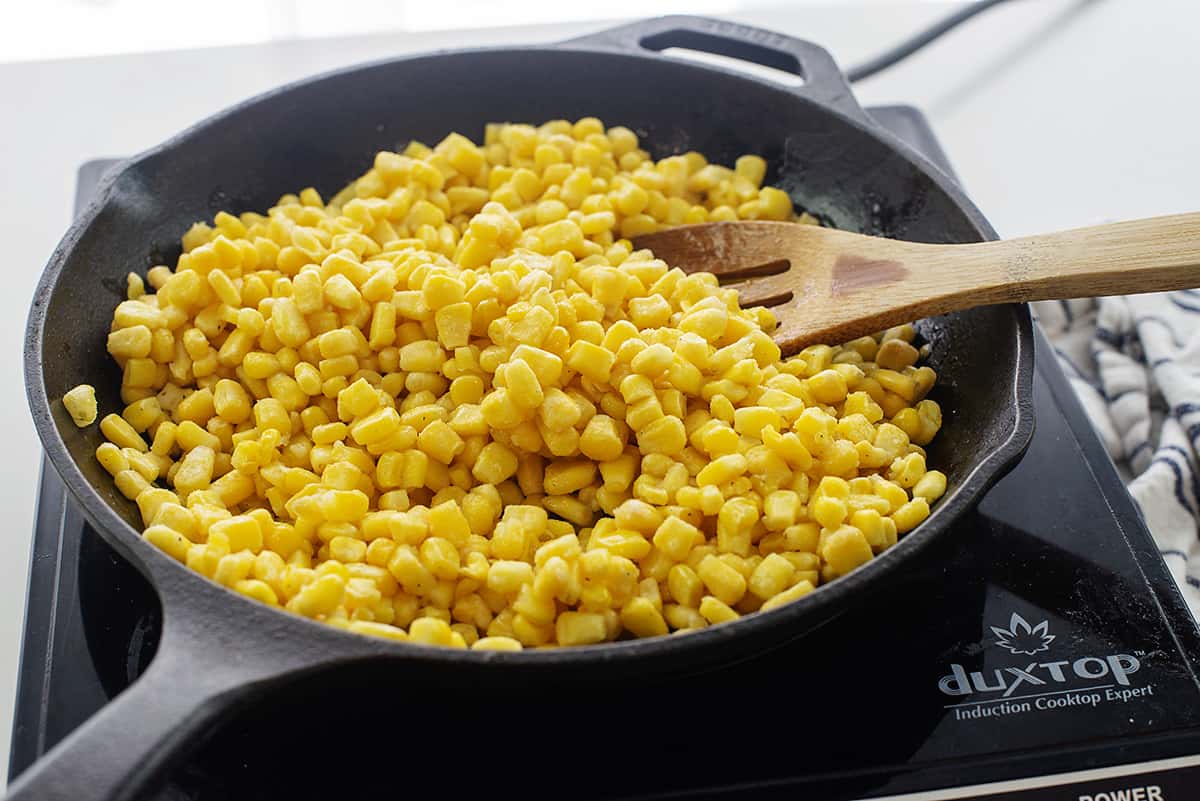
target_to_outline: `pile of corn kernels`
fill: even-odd
[[[935,381],[904,326],[837,346],[814,346],[783,362],[768,310],[739,308],[736,294],[705,273],[687,275],[629,244],[630,238],[671,225],[735,219],[797,220],[787,194],[762,185],[766,164],[746,155],[732,168],[710,164],[697,152],[652,161],[629,129],[585,120],[488,125],[482,147],[455,133],[436,144],[377,154],[373,168],[326,204],[314,189],[283,197],[267,214],[223,214],[186,232],[178,264],[149,270],[150,293],[135,273],[115,313],[107,349],[123,368],[122,413],[105,416],[97,457],[143,514],[144,538],[187,566],[253,599],[357,632],[428,644],[486,649],[579,645],[694,630],[788,603],[873,558],[922,521],[947,484],[944,474],[926,469],[924,449],[942,423],[937,403],[923,398]],[[86,390],[66,401],[80,423],[88,418]]]

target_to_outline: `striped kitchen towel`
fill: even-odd
[[[1200,620],[1200,474],[1197,470],[1200,447],[1200,289],[1175,292],[1034,303],[1034,310],[1085,409],[1140,508],[1164,558],[1194,614]]]

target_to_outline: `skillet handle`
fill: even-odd
[[[792,92],[862,121],[870,121],[855,98],[846,77],[826,50],[810,42],[771,31],[722,20],[688,15],[673,15],[639,21],[564,41],[562,46],[630,52],[648,51],[659,53],[671,47],[687,48],[740,60],[790,73],[803,79],[802,85],[784,87]]]
[[[264,679],[276,672],[242,663],[243,649],[233,642],[202,648],[189,643],[197,642],[194,635],[179,634],[179,627],[167,624],[158,651],[145,674],[30,767],[9,786],[7,801],[129,801],[143,796],[167,770],[186,756],[208,727],[216,723],[242,699],[261,688]]]

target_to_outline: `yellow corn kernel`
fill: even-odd
[[[317,495],[317,507],[325,520],[336,522],[348,522],[360,520],[367,512],[369,505],[369,498],[361,490],[328,490]]]
[[[472,650],[489,651],[507,651],[512,652],[524,650],[522,644],[517,640],[507,636],[487,636],[479,639],[470,646]]]
[[[498,388],[487,394],[482,400],[480,407],[483,417],[492,428],[504,430],[513,428],[520,424],[525,417],[525,411],[512,400],[507,388]]]
[[[262,530],[257,521],[248,516],[240,515],[215,522],[209,528],[209,537],[216,535],[227,537],[230,552],[236,552],[246,550],[257,553],[263,548],[263,539]]]
[[[701,487],[712,485],[720,485],[730,481],[744,474],[748,468],[748,462],[745,456],[738,453],[732,453],[717,458],[704,468],[700,472],[696,477],[697,484]]]
[[[918,496],[894,511],[891,517],[895,524],[899,533],[905,533],[913,529],[928,517],[930,512],[928,501],[925,497]]]
[[[159,422],[163,420],[163,412],[156,396],[151,396],[147,398],[143,398],[124,407],[125,411],[121,411],[121,417],[138,432],[143,432],[155,426]]]
[[[345,564],[361,562],[365,560],[367,552],[367,544],[361,540],[348,536],[335,536],[329,542],[329,557]]]
[[[888,544],[884,519],[879,511],[875,509],[862,509],[857,511],[851,516],[850,525],[862,532],[873,551],[877,553],[886,548]]]
[[[132,448],[140,452],[145,452],[149,450],[149,446],[133,427],[119,415],[109,414],[101,420],[100,426],[101,431],[108,440],[119,447],[126,448]]]
[[[811,503],[809,512],[816,521],[826,528],[832,529],[838,527],[846,518],[848,514],[847,504],[841,499],[830,497],[820,497]]]
[[[458,551],[450,541],[441,537],[435,536],[426,539],[421,545],[419,551],[422,562],[438,580],[451,580],[457,578],[459,572],[460,560]]]
[[[178,561],[183,562],[187,557],[188,550],[191,546],[191,542],[181,533],[165,525],[150,525],[143,533],[143,538]]]
[[[98,447],[96,453],[97,459],[106,470],[113,476],[130,468],[130,463],[119,447],[110,442],[105,442]]]
[[[507,595],[515,595],[524,585],[531,584],[534,579],[533,567],[526,562],[509,560],[500,560],[492,563],[487,574],[487,586],[490,590]]]
[[[754,569],[748,582],[749,591],[754,595],[765,601],[779,594],[791,584],[795,571],[794,567],[789,560],[777,553],[768,554]]]
[[[179,497],[171,491],[159,488],[151,487],[137,496],[135,500],[138,506],[143,520],[146,525],[156,522],[163,506],[169,503],[178,505]],[[187,534],[186,530],[180,532]]]
[[[280,371],[281,367],[275,354],[253,351],[245,355],[242,366],[247,377],[253,379],[266,379]]]
[[[287,410],[281,402],[273,398],[265,398],[254,403],[253,414],[257,428],[261,431],[268,429],[275,429],[283,436],[290,436],[292,432],[291,425],[291,420]]]
[[[454,643],[454,633],[447,621],[431,617],[419,617],[409,625],[409,642],[427,645],[450,646]]]
[[[535,372],[527,362],[520,360],[513,360],[505,365],[503,374],[509,398],[518,406],[527,409],[537,408],[543,402],[545,395]]]
[[[651,543],[639,532],[621,529],[603,534],[594,533],[588,542],[588,549],[606,549],[610,554],[630,559],[643,559],[651,550]]]
[[[327,445],[345,440],[349,433],[349,429],[344,422],[333,422],[315,426],[312,430],[311,435],[313,442],[318,445]]]
[[[449,464],[455,456],[462,452],[465,446],[464,439],[446,423],[439,420],[435,420],[427,425],[418,435],[417,444],[421,450],[443,464]]]
[[[677,564],[670,568],[668,575],[668,588],[673,599],[680,604],[696,609],[700,601],[704,584],[693,568],[685,564]]]
[[[603,614],[584,612],[564,612],[558,616],[555,625],[555,636],[558,644],[564,646],[575,646],[601,642],[607,639],[607,628]]]
[[[408,634],[402,629],[386,623],[375,621],[367,621],[353,620],[348,625],[348,629],[356,633],[376,637],[402,642],[410,640]]]
[[[657,549],[676,561],[684,561],[694,544],[703,540],[703,536],[697,528],[679,517],[669,516],[663,520],[654,533],[653,544]]]
[[[746,580],[740,573],[723,561],[710,554],[701,560],[696,569],[697,575],[711,594],[728,605],[736,604],[746,592]]]
[[[400,348],[399,357],[399,362],[401,369],[411,372],[435,372],[440,370],[445,361],[445,353],[442,347],[438,342],[430,340],[422,340],[409,343]]]
[[[707,621],[700,614],[697,609],[677,604],[665,604],[664,609],[664,616],[670,626],[679,631],[703,628],[707,625]]]
[[[913,498],[922,498],[930,503],[941,497],[946,492],[947,480],[945,474],[940,471],[934,470],[925,473],[912,488]]]
[[[429,527],[438,536],[447,540],[456,547],[460,547],[466,543],[471,531],[470,524],[459,505],[451,500],[433,506],[429,513]]]
[[[843,575],[871,559],[873,555],[870,545],[862,532],[853,526],[843,525],[830,533],[820,547],[821,558],[839,575]]]
[[[697,432],[698,446],[714,458],[737,453],[741,440],[739,435],[730,426],[714,420],[703,426]]]
[[[908,494],[898,485],[881,477],[875,476],[874,487],[875,494],[887,501],[889,505],[889,511],[894,511],[904,504],[908,501]]]
[[[596,476],[596,464],[589,461],[578,460],[557,462],[550,465],[546,468],[544,483],[546,493],[552,495],[562,495],[577,491],[591,484]]]
[[[279,605],[278,595],[270,585],[263,581],[256,579],[242,579],[233,583],[233,589],[238,592],[262,603],[270,605]]]
[[[913,378],[897,371],[885,369],[878,369],[870,376],[885,390],[898,396],[902,401],[910,403],[915,399],[916,385]]]
[[[879,346],[874,359],[878,366],[889,370],[898,371],[915,364],[919,357],[919,351],[908,342],[900,338],[887,339]]]
[[[82,384],[63,394],[63,403],[76,426],[83,428],[95,422],[97,415],[97,404],[94,388],[90,385]]]
[[[845,379],[838,371],[830,369],[820,372],[808,379],[807,385],[813,396],[819,403],[832,404],[839,403],[845,399],[847,394],[847,384]]]
[[[216,569],[211,577],[219,583],[229,587],[233,587],[248,577],[255,564],[255,556],[247,551],[243,551],[222,555],[217,561]],[[210,539],[211,543],[219,540]]]
[[[805,579],[800,581],[788,589],[765,601],[760,608],[760,611],[769,611],[783,605],[799,599],[812,592],[815,588],[813,583]]]
[[[604,414],[597,414],[591,417],[579,439],[579,450],[584,456],[599,462],[606,462],[618,458],[624,450],[625,442],[617,423],[614,419]]]
[[[107,342],[107,351],[116,359],[144,358],[150,355],[152,346],[152,338],[151,329],[145,325],[135,325],[127,328],[119,328],[108,335]]]
[[[643,597],[635,597],[628,601],[621,610],[620,617],[622,625],[636,636],[640,637],[661,636],[668,633],[668,628],[660,610],[649,600]]]
[[[711,625],[733,621],[741,616],[728,605],[714,596],[709,595],[702,598],[698,611]]]
[[[316,618],[329,614],[335,610],[340,602],[345,591],[346,582],[342,577],[334,574],[327,574],[306,585],[288,604],[288,608],[300,615]]]
[[[638,447],[644,453],[655,453],[671,455],[679,453],[687,443],[687,434],[682,420],[677,417],[663,416],[638,431],[637,435]]]
[[[361,378],[337,392],[337,407],[338,417],[345,421],[364,417],[379,407],[380,403],[379,395],[365,379]]]
[[[612,369],[615,364],[615,354],[601,346],[590,342],[580,340],[573,343],[567,351],[566,362],[569,367],[595,383],[606,383],[609,379]]]
[[[219,380],[213,392],[214,409],[217,415],[228,422],[235,424],[240,423],[249,418],[252,410],[251,401],[245,389],[238,382],[227,379]]]
[[[483,448],[471,469],[476,479],[487,484],[497,484],[515,475],[518,469],[518,458],[509,448],[498,442],[490,442]]]
[[[372,443],[383,441],[398,431],[401,425],[400,417],[396,410],[390,407],[385,407],[375,411],[360,419],[350,426],[349,432],[354,441],[361,445],[368,445]]]

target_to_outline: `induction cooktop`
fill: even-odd
[[[271,693],[209,733],[154,797],[164,799],[368,798],[367,792],[422,796],[623,799],[724,797],[818,799],[1069,799],[1073,801],[1170,801],[1200,797],[1200,636],[1144,524],[1039,330],[1036,345],[1036,435],[1021,463],[907,574],[800,641],[731,668],[655,684],[524,690],[501,698],[464,687],[429,687],[398,673],[386,695],[348,672],[337,690],[302,682]],[[160,625],[159,604],[146,582],[89,527],[52,469],[42,469],[10,768],[14,777],[133,681],[152,659]],[[878,124],[952,171],[928,125],[916,108],[894,106],[868,110]],[[110,161],[92,161],[80,168],[77,203],[82,206]]]

